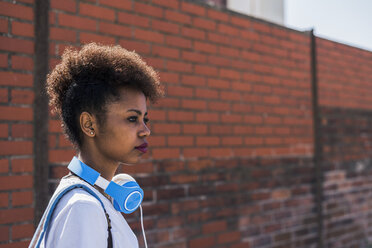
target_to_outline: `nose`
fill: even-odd
[[[142,128],[139,133],[139,136],[142,137],[146,137],[150,136],[151,132],[148,126],[144,123],[143,122]]]

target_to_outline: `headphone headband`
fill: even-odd
[[[110,195],[113,199],[113,204],[115,209],[128,214],[134,212],[140,205],[143,199],[143,191],[132,177],[126,175],[127,181],[120,181],[118,184],[113,181],[110,182],[104,178],[100,176],[100,174],[92,168],[87,165],[74,156],[68,167],[69,170],[87,182],[92,185],[96,185],[103,189],[106,194]],[[120,174],[115,177],[120,176]]]

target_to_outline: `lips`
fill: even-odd
[[[147,151],[148,143],[144,142],[146,143],[144,143],[141,145],[134,148],[144,153],[148,152]]]

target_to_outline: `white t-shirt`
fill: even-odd
[[[108,226],[107,219],[101,204],[97,199],[82,188],[77,188],[70,191],[63,196],[57,205],[53,213],[46,235],[46,247],[61,248],[84,248],[89,247],[106,248],[108,239]],[[70,177],[62,179],[56,191],[57,193],[63,188],[75,182],[86,185],[96,193],[103,203],[111,221],[111,230],[113,243],[113,248],[138,248],[138,241],[135,235],[120,212],[115,210],[111,202],[92,186],[77,177]]]

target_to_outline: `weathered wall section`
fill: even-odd
[[[324,238],[326,247],[368,247],[372,244],[371,229],[372,203],[371,199],[372,191],[372,165],[371,161],[372,151],[371,143],[372,139],[372,109],[370,92],[372,80],[372,53],[334,43],[326,40],[318,39],[318,67],[319,89],[321,109],[320,113],[321,123],[321,131],[324,157],[323,162],[324,180],[323,184],[324,196],[323,206],[324,224]]]

